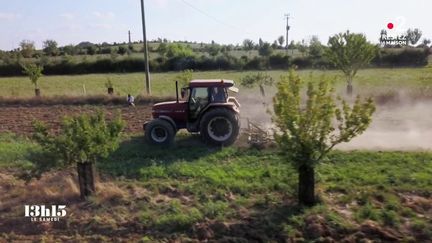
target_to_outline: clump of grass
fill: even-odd
[[[203,213],[198,209],[194,207],[186,206],[181,204],[179,200],[174,199],[164,205],[159,206],[153,205],[153,208],[149,208],[143,211],[141,215],[141,221],[145,226],[158,228],[156,229],[166,232],[185,231],[191,227],[195,223],[203,219]]]
[[[416,234],[420,235],[421,238],[426,239],[431,239],[432,237],[432,222],[428,221],[424,219],[419,219],[417,218],[416,220],[415,218],[411,224],[411,228]]]
[[[0,168],[14,168],[29,169],[32,165],[29,159],[31,152],[39,149],[39,146],[30,140],[26,138],[22,137],[9,133],[0,134]]]
[[[399,214],[392,210],[387,210],[385,209],[381,211],[381,215],[382,221],[384,225],[392,226],[396,226],[399,225],[400,221]]]
[[[202,211],[205,217],[212,219],[224,220],[225,218],[234,213],[232,209],[230,208],[229,207],[229,203],[222,201],[210,201],[208,202],[203,204],[202,207]]]
[[[357,212],[355,214],[355,218],[358,222],[362,222],[367,219],[373,220],[375,221],[379,220],[379,210],[373,207],[374,206],[370,203],[368,203],[363,206],[361,206]]]

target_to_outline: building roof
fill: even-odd
[[[212,87],[217,86],[230,87],[234,86],[234,82],[233,80],[217,79],[202,79],[198,80],[194,80],[190,81],[189,86],[192,87]]]

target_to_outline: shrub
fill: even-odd
[[[280,54],[276,54],[269,57],[269,65],[274,69],[285,69],[289,68],[290,64],[290,61],[289,56]]]
[[[312,66],[312,62],[309,57],[296,57],[298,58],[294,58],[292,64],[298,67],[299,68],[308,68]]]
[[[248,61],[245,66],[244,69],[249,70],[260,70],[264,69],[265,65],[265,64],[262,59],[263,58],[254,57],[254,58]]]

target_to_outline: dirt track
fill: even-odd
[[[84,113],[93,113],[100,109],[102,109],[106,114],[108,118],[116,114],[117,111],[120,111],[124,120],[127,121],[127,126],[125,130],[128,133],[137,133],[141,132],[143,123],[151,118],[151,106],[138,106],[134,107],[120,106],[72,106],[57,105],[53,106],[41,106],[27,107],[23,106],[5,107],[0,107],[0,132],[11,132],[22,135],[29,135],[33,132],[32,123],[35,120],[39,120],[43,121],[56,130],[58,128],[64,116],[72,116]]]

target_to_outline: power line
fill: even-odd
[[[217,18],[203,10],[197,7],[185,0],[179,0],[189,7],[205,16],[210,19],[220,24],[228,27],[235,30],[240,31],[248,35],[254,35],[263,37],[263,34],[255,33],[250,32],[245,30],[244,28],[240,28],[236,26],[229,24]],[[270,36],[264,35],[264,37],[268,37]]]
[[[196,7],[190,3],[185,0],[179,0],[191,8],[199,12],[205,16],[221,24],[229,27],[235,29],[241,29],[226,23],[213,16],[202,10]]]

